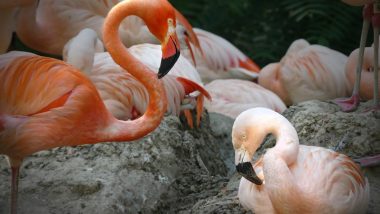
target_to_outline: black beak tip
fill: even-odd
[[[172,68],[174,66],[180,55],[180,53],[181,52],[177,51],[176,52],[174,55],[164,59],[163,57],[161,60],[161,62],[158,73],[157,75],[159,79],[160,79],[166,75],[168,74],[168,73]]]
[[[238,163],[240,164],[236,165],[236,169],[239,174],[251,182],[257,185],[262,185],[263,182],[262,181],[256,174],[256,173],[253,169],[251,162],[244,162],[242,163]]]

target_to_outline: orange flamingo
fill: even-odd
[[[210,32],[197,28],[192,28],[198,41],[200,48],[194,47],[194,42],[190,43],[188,42],[189,34],[187,30],[192,27],[187,24],[187,28],[183,28],[179,24],[177,31],[182,48],[181,52],[188,60],[194,59],[196,67],[204,83],[208,83],[216,79],[243,79],[252,80],[257,79],[260,67],[236,47],[224,38]],[[186,51],[185,47],[189,47]],[[195,39],[190,40],[194,41]]]
[[[352,213],[365,213],[369,202],[369,182],[363,175],[358,165],[345,155],[320,147],[300,145],[296,131],[289,121],[281,115],[269,109],[263,108],[254,108],[241,113],[234,122],[232,130],[232,140],[235,151],[235,162],[238,172],[243,175],[239,185],[238,197],[243,206],[257,213],[293,213],[297,214],[308,213],[337,213],[341,214]],[[270,149],[252,166],[251,160],[257,149],[268,134],[273,134],[276,139],[276,145]]]
[[[318,45],[311,45],[302,38],[293,42],[284,56],[279,63],[272,63],[266,66],[260,71],[259,80],[259,84],[266,88],[271,90],[281,97],[286,105],[290,105],[313,99],[326,100],[348,95],[352,87],[346,77],[344,66],[347,61],[347,56],[326,47]]]
[[[113,117],[106,109],[94,85],[77,70],[61,61],[22,52],[11,52],[0,56],[0,77],[2,81],[0,85],[0,154],[5,154],[9,159],[12,170],[11,212],[16,214],[17,204],[18,172],[23,158],[35,152],[56,147],[77,145],[111,141],[131,141],[142,137],[154,130],[159,124],[165,112],[167,103],[162,82],[157,80],[157,75],[132,56],[123,45],[119,37],[118,29],[121,22],[127,15],[135,15],[141,17],[147,24],[151,32],[162,44],[163,58],[159,73],[161,77],[172,67],[179,55],[179,46],[175,30],[175,12],[170,4],[165,0],[157,0],[135,1],[131,0],[122,2],[114,7],[106,18],[104,26],[104,37],[105,45],[115,61],[137,78],[148,89],[150,101],[147,110],[139,119],[132,121],[120,121]]]
[[[264,107],[269,108],[276,111],[280,113],[284,111],[286,107],[282,100],[278,96],[272,92],[251,81],[236,79],[227,79],[225,80],[221,79],[219,80],[215,80],[205,85],[206,90],[209,92],[213,99],[212,102],[206,100],[205,105],[206,109],[210,112],[214,112],[219,113],[225,115],[234,119],[242,112],[248,109],[255,107]]]
[[[96,87],[108,110],[118,119],[127,119],[139,117],[145,110],[148,102],[148,94],[144,86],[131,75],[113,61],[109,53],[105,52],[102,43],[98,38],[96,32],[91,29],[85,28],[77,36],[73,38],[65,45],[63,56],[64,60],[84,72],[89,77]],[[162,79],[164,84],[168,102],[168,113],[178,116],[181,109],[185,111],[194,108],[191,104],[192,99],[194,99],[192,92],[197,90],[210,99],[209,94],[202,86],[191,80],[193,79],[198,80],[195,76],[190,76],[198,73],[187,60],[180,56],[176,63],[171,70],[171,74],[167,75]],[[153,71],[158,72],[160,63],[159,59],[162,54],[160,45],[148,44],[143,44],[139,45],[135,45],[129,48],[130,53]],[[190,127],[193,127],[192,118],[188,120]]]
[[[374,35],[373,58],[374,71],[373,72],[374,78],[372,90],[373,92],[374,103],[373,110],[380,110],[379,84],[378,69],[379,66],[378,61],[379,42],[380,22],[380,0],[345,0],[344,2],[351,5],[365,5],[363,8],[363,24],[358,54],[357,55],[358,60],[356,65],[355,80],[354,87],[350,98],[344,98],[336,99],[335,103],[340,106],[343,111],[347,112],[354,111],[360,103],[360,93],[362,92],[361,79],[362,76],[364,77],[364,81],[369,83],[368,74],[361,75],[363,68],[363,59],[364,55],[367,36],[369,30],[370,24],[372,21]],[[368,66],[368,61],[366,61],[364,66]],[[353,79],[352,74],[348,78]],[[346,66],[352,66],[351,64]]]

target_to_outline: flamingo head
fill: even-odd
[[[145,17],[143,18],[148,28],[153,35],[157,37],[161,44],[162,48],[162,58],[158,74],[158,78],[164,77],[170,70],[178,59],[180,54],[180,47],[178,39],[176,32],[176,13],[174,7],[166,0],[160,0],[158,1],[146,1],[154,7],[151,9],[146,11]]]
[[[235,152],[235,163],[237,172],[245,178],[253,183],[257,185],[261,185],[263,183],[261,179],[257,176],[251,163],[253,156],[257,149],[261,144],[267,133],[260,129],[260,122],[263,123],[263,121],[258,121],[254,118],[259,114],[264,113],[268,110],[261,108],[253,108],[255,109],[250,109],[243,112],[237,117],[233,125],[232,132],[232,141]]]

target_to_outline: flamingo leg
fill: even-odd
[[[353,92],[351,97],[349,98],[339,98],[334,100],[335,103],[341,107],[342,111],[347,112],[354,111],[358,106],[360,102],[359,92],[360,86],[361,77],[361,73],[363,62],[364,51],[371,20],[373,11],[372,12],[373,8],[368,5],[366,5],[363,10],[363,25],[361,35],[359,50],[359,56],[357,65],[356,70],[356,77]]]
[[[196,112],[196,126],[198,127],[200,126],[200,122],[203,111],[204,101],[204,95],[202,94],[200,94],[197,99]]]
[[[372,18],[372,22],[374,30],[374,107],[375,111],[380,109],[378,87],[379,87],[378,82],[378,69],[379,71],[378,64],[378,58],[379,44],[379,40],[380,20],[380,0],[376,0],[374,4],[374,14]]]
[[[361,167],[370,167],[379,166],[380,164],[380,154],[376,154],[378,155],[373,156],[358,158],[359,159],[354,159],[355,162],[359,163]]]
[[[17,206],[18,190],[19,172],[19,170],[20,166],[13,167],[12,165],[11,169],[12,173],[11,194],[11,212],[9,213],[14,214],[18,213],[17,212]]]
[[[188,109],[186,109],[183,111],[188,124],[191,129],[192,129],[194,128],[192,114],[190,110]]]
[[[22,161],[17,159],[9,158],[9,162],[10,162],[12,178],[11,181],[11,194],[10,209],[10,213],[12,214],[16,214],[17,212],[17,206],[18,190],[19,172],[19,171]]]

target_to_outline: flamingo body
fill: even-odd
[[[192,28],[199,41],[202,52],[194,48],[190,43],[189,51],[183,51],[183,55],[189,60],[194,58],[196,69],[198,70],[202,80],[206,83],[216,79],[243,79],[252,80],[257,78],[260,70],[259,66],[227,40],[215,34],[198,28]],[[185,32],[178,32],[179,36],[183,35]],[[182,47],[186,46],[188,44],[182,44]],[[181,31],[180,26],[177,31]],[[187,39],[182,36],[182,40]]]
[[[365,100],[369,100],[374,98],[374,86],[373,75],[374,62],[373,58],[374,52],[372,47],[366,47],[364,51],[363,66],[362,64],[361,75],[361,79],[359,92],[360,98],[364,99]],[[356,76],[355,71],[357,64],[358,59],[359,49],[357,49],[352,52],[348,58],[347,64],[345,69],[347,77],[351,85],[354,85]],[[378,93],[380,93],[380,88],[378,88]],[[380,80],[378,80],[378,84],[380,85]]]
[[[311,45],[302,39],[294,41],[280,62],[270,64],[261,70],[259,80],[259,84],[273,91],[282,98],[284,102],[288,105],[296,104],[305,101],[315,99],[322,100],[326,100],[348,95],[352,89],[352,87],[345,75],[344,66],[347,61],[347,56],[323,46],[317,45]]]
[[[297,133],[291,124],[281,115],[271,110],[263,108],[254,108],[241,113],[236,119],[233,126],[232,136],[235,153],[235,163],[244,162],[250,162],[253,155],[264,139],[269,134],[273,134],[276,138],[276,145],[270,149],[254,164],[253,169],[258,179],[263,181],[262,185],[257,185],[243,177],[240,182],[238,196],[243,206],[257,213],[361,213],[365,213],[369,203],[369,182],[363,175],[358,165],[345,155],[320,147],[299,145]]]
[[[226,80],[215,80],[205,85],[206,89],[210,94],[213,99],[212,101],[205,101],[205,105],[206,109],[210,112],[214,112],[222,114],[228,116],[232,118],[236,118],[240,113],[248,109],[255,107],[266,107],[281,113],[286,109],[286,107],[282,100],[275,94],[272,92],[251,81],[235,79],[230,79]]]

